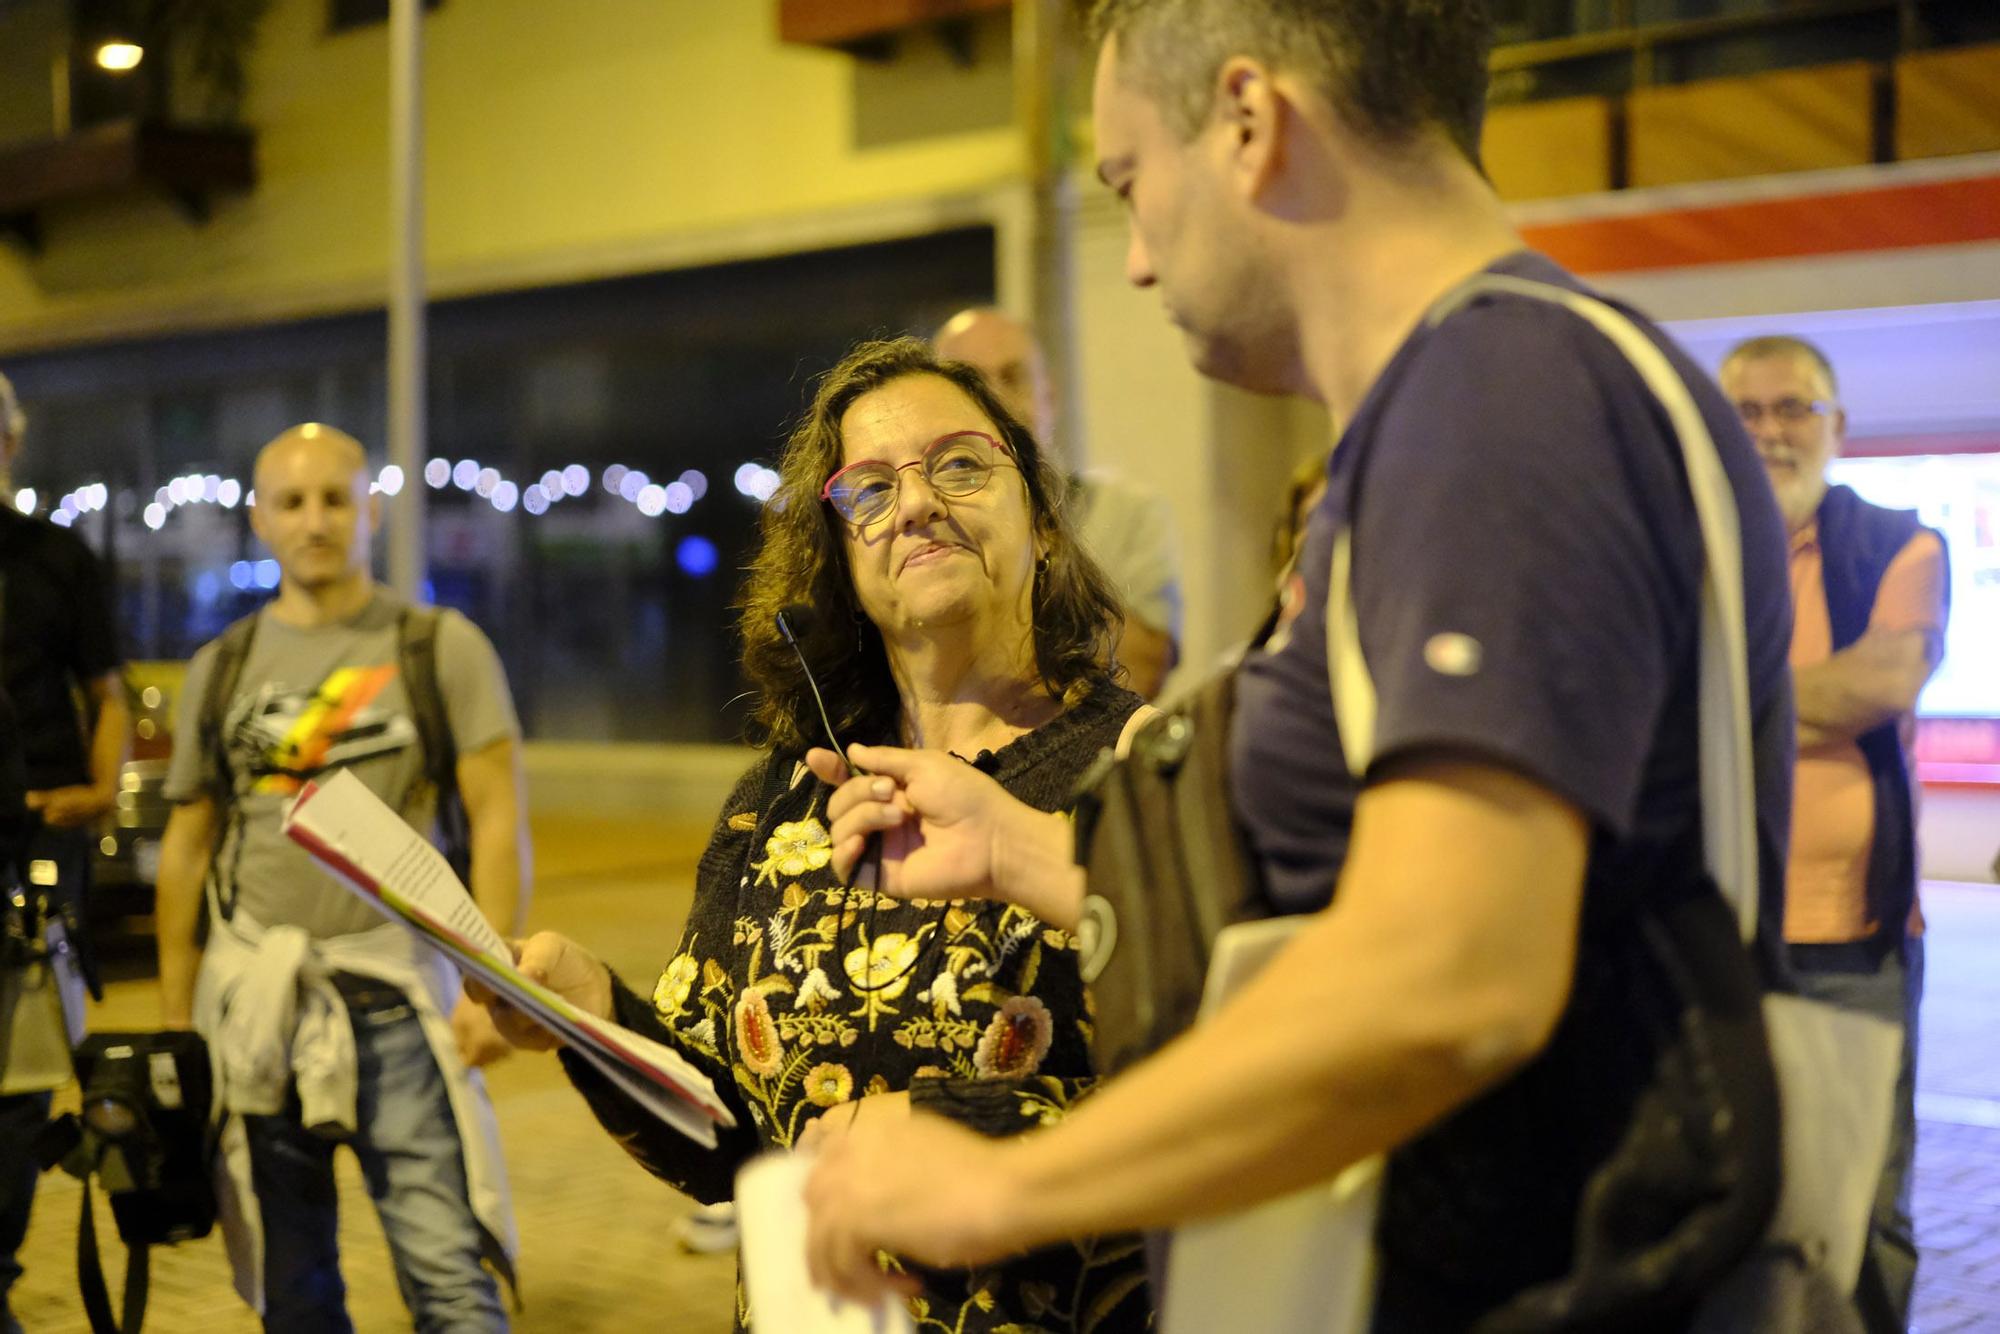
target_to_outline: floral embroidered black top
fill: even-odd
[[[730,1198],[737,1168],[766,1147],[791,1145],[811,1118],[854,1097],[907,1089],[916,1108],[948,1116],[991,1136],[1011,1134],[1058,1118],[1092,1086],[1087,1002],[1072,938],[1017,907],[979,901],[899,901],[835,881],[823,809],[830,793],[791,755],[772,754],[754,765],[732,791],[699,865],[695,897],[683,939],[647,1000],[619,982],[614,988],[618,1022],[673,1047],[709,1076],[739,1122],[712,1152],[694,1144],[641,1110],[593,1069],[565,1051],[564,1067],[603,1124],[645,1168],[704,1203]],[[975,1270],[926,1272],[924,1291],[909,1303],[917,1329],[954,1334],[1121,1334],[1151,1327],[1151,1304],[1138,1237],[1088,1238]],[[1142,703],[1124,689],[1101,682],[1084,698],[1035,731],[973,761],[1016,797],[1041,810],[1065,810],[1084,771]],[[738,1328],[751,1320],[738,1284]]]

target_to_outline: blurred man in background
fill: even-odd
[[[1794,622],[1791,651],[1798,729],[1791,844],[1786,876],[1785,934],[1792,963],[1804,993],[1905,1026],[1890,1152],[1875,1205],[1869,1267],[1858,1295],[1872,1330],[1905,1329],[1917,1260],[1909,1191],[1915,1139],[1915,1069],[1924,955],[1916,844],[1916,786],[1911,757],[1917,696],[1941,661],[1948,610],[1947,556],[1942,538],[1911,513],[1871,505],[1845,486],[1828,485],[1827,469],[1843,446],[1845,426],[1834,370],[1822,350],[1795,336],[1764,336],[1742,343],[1727,357],[1719,374],[1766,466],[1789,533]]]
[[[30,820],[20,866],[25,892],[62,917],[70,941],[82,943],[93,823],[114,808],[131,726],[117,638],[100,563],[81,538],[48,522],[22,515],[14,507],[10,480],[0,510],[0,682],[16,713]],[[6,1310],[6,1291],[20,1272],[14,1257],[25,1236],[38,1172],[29,1149],[34,1133],[48,1116],[49,1089],[16,1089],[14,1079],[0,1098],[0,1332],[16,1328]],[[27,420],[9,380],[0,375],[0,478],[9,478],[26,437]],[[92,716],[80,717],[75,702],[81,697]]]
[[[1068,470],[1073,521],[1090,553],[1113,582],[1125,606],[1126,620],[1116,656],[1129,675],[1129,687],[1144,698],[1154,699],[1177,660],[1181,612],[1181,588],[1171,516],[1163,499],[1108,473],[1081,471],[1067,442],[1055,438],[1057,415],[1053,386],[1043,351],[1026,324],[1001,310],[983,307],[964,310],[945,322],[932,341],[941,357],[966,362],[979,369],[1003,403]]]
[[[400,1291],[420,1330],[504,1330],[508,1325],[488,1263],[511,1278],[514,1228],[492,1109],[475,1067],[507,1050],[482,1009],[461,997],[455,972],[436,952],[350,895],[282,833],[283,812],[305,782],[347,769],[418,829],[470,857],[469,886],[478,906],[505,937],[518,931],[529,886],[517,719],[498,659],[484,634],[458,613],[408,605],[372,580],[368,547],[380,513],[361,444],[332,428],[309,423],[278,436],[257,458],[253,526],[283,572],[278,597],[196,653],[182,695],[167,797],[176,803],[162,845],[157,911],[163,1024],[200,1029],[220,1058],[224,1156],[244,1198],[231,1248],[240,1288],[272,1332],[350,1331],[338,1254],[333,1152],[341,1139],[355,1148],[386,1234]],[[195,938],[204,900],[210,929],[205,952]]]

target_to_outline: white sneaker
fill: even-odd
[[[712,1254],[735,1250],[738,1244],[738,1227],[734,1201],[725,1201],[718,1204],[701,1207],[674,1222],[670,1231],[678,1245],[685,1251],[697,1254]]]

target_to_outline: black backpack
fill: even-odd
[[[439,683],[436,653],[440,611],[433,607],[405,606],[398,611],[397,638],[398,662],[422,752],[424,777],[437,794],[437,824],[443,852],[461,881],[467,881],[470,867],[470,828],[456,778],[457,753]],[[222,720],[228,701],[234,696],[253,643],[260,613],[253,613],[232,623],[216,641],[217,652],[209,674],[199,716],[199,742],[213,759],[219,774],[230,771]]]
[[[93,1334],[139,1334],[148,1302],[151,1247],[207,1237],[219,1217],[212,1177],[216,1140],[211,1122],[213,1092],[210,1060],[203,1038],[189,1030],[154,1032],[95,1032],[75,1052],[82,1110],[55,1117],[36,1137],[36,1153],[43,1170],[59,1166],[81,1183],[77,1252],[79,1290]],[[92,1209],[92,1178],[105,1188],[119,1236],[128,1249],[120,1306],[114,1310],[106,1284]]]

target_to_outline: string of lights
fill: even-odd
[[[590,470],[580,463],[549,470],[525,486],[474,459],[431,458],[424,469],[424,480],[433,490],[455,489],[487,501],[498,513],[507,514],[519,509],[531,516],[543,516],[560,503],[588,496],[592,481]],[[707,493],[710,485],[704,473],[690,468],[671,481],[659,484],[641,470],[616,463],[606,466],[597,479],[603,492],[631,505],[647,518],[687,514]],[[174,512],[186,506],[214,505],[231,510],[254,501],[254,493],[239,480],[214,474],[187,474],[159,487],[140,515],[147,529],[160,531]],[[49,519],[66,528],[82,516],[105,508],[112,494],[105,482],[93,482],[65,493],[51,506]],[[737,493],[760,504],[768,501],[779,483],[777,471],[752,461],[738,466],[732,480]],[[401,468],[391,465],[382,468],[370,486],[371,493],[396,496],[406,482]],[[35,514],[42,499],[33,488],[22,488],[15,496],[16,507],[22,514]]]

